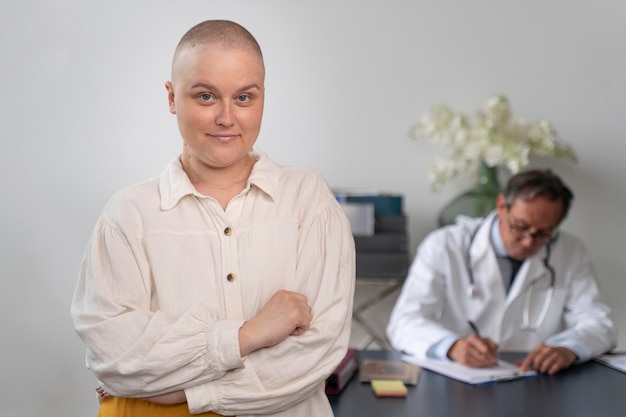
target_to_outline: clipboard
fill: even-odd
[[[537,371],[531,370],[522,373],[516,365],[510,362],[499,360],[497,367],[487,368],[472,368],[453,361],[447,361],[435,359],[404,355],[401,360],[409,362],[451,378],[473,385],[479,385],[514,380],[538,375]]]

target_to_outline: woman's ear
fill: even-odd
[[[174,90],[171,81],[166,81],[165,86],[166,89],[168,93],[167,95],[168,97],[168,102],[169,110],[171,114],[176,114],[174,95]]]

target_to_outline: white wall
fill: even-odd
[[[244,24],[258,37],[264,51],[268,73],[266,113],[259,145],[280,163],[309,165],[321,170],[332,186],[375,188],[404,194],[410,222],[411,250],[435,225],[438,209],[470,183],[459,179],[437,195],[430,193],[424,172],[434,152],[429,143],[410,140],[406,132],[431,105],[441,101],[466,112],[475,110],[492,92],[508,93],[516,115],[550,120],[579,153],[581,162],[547,161],[574,189],[578,199],[564,227],[584,237],[621,331],[619,347],[626,348],[625,259],[623,246],[626,166],[623,161],[626,98],[626,3],[622,0],[561,0],[487,1],[418,0],[218,1],[145,1],[29,0],[0,3],[1,96],[0,107],[0,181],[3,199],[0,209],[0,316],[2,332],[0,363],[0,416],[81,416],[96,415],[95,380],[84,367],[83,346],[70,326],[69,307],[81,257],[93,224],[111,193],[123,185],[157,174],[180,150],[180,141],[174,119],[168,112],[163,84],[168,77],[171,54],[179,38],[191,25],[208,18],[229,18]]]

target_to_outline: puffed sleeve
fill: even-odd
[[[128,397],[140,397],[160,394],[221,377],[230,370],[243,366],[238,347],[238,332],[243,320],[218,320],[206,305],[199,304],[188,309],[179,316],[151,310],[153,292],[150,267],[143,252],[131,238],[101,217],[95,227],[85,253],[73,299],[71,313],[76,330],[87,346],[86,364],[111,394]],[[171,280],[172,288],[160,288],[161,291],[176,291],[177,280]]]

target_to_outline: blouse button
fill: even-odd
[[[234,282],[236,279],[236,275],[233,273],[229,273],[227,276],[227,280],[230,282]]]
[[[232,231],[231,227],[226,227],[224,230],[224,234],[227,236],[231,236],[232,232]]]

